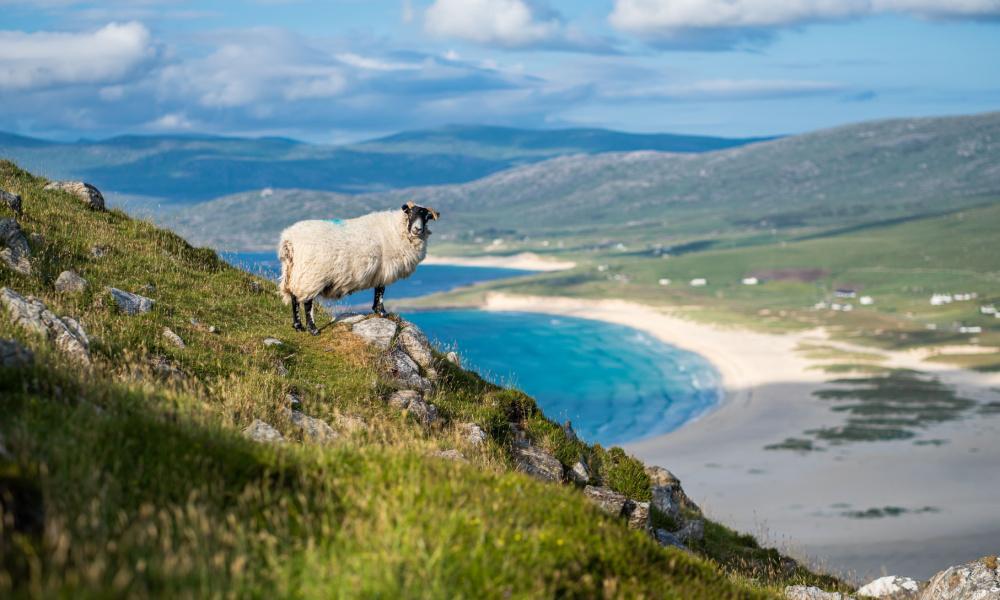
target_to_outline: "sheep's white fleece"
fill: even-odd
[[[284,302],[288,304],[293,294],[299,301],[311,300],[317,296],[336,299],[360,290],[388,285],[411,274],[426,255],[426,239],[409,235],[406,213],[398,210],[371,213],[357,218],[335,221],[315,220],[299,221],[282,232],[278,248],[282,274],[280,288]]]

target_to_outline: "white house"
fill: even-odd
[[[982,327],[978,326],[959,326],[959,332],[962,333],[977,334],[982,332]]]
[[[994,305],[984,305],[980,307],[980,313],[986,315],[996,315],[997,311]]]
[[[742,284],[745,285],[758,285],[759,281],[760,280],[756,277],[746,277],[742,279]]]
[[[671,284],[671,280],[668,278],[660,278],[657,283],[661,286],[668,286]]]
[[[952,295],[948,294],[933,294],[930,300],[930,304],[933,306],[939,306],[952,303],[953,299]]]
[[[701,287],[707,285],[707,279],[703,278],[695,278],[690,281],[690,286],[695,287]]]
[[[860,305],[869,306],[874,304],[874,299],[870,296],[862,296],[859,300]]]

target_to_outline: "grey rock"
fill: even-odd
[[[149,298],[112,287],[105,288],[110,292],[116,304],[122,312],[127,315],[136,315],[149,312],[152,310],[155,301]]]
[[[283,361],[279,360],[275,365],[275,370],[279,376],[287,377],[290,373],[287,367]]]
[[[816,587],[812,586],[797,585],[795,586],[787,586],[784,591],[786,600],[853,600],[853,597],[844,595],[838,592],[826,592]]]
[[[34,356],[31,350],[24,346],[16,340],[10,339],[0,339],[0,367],[5,368],[22,368],[31,366],[34,362]]]
[[[664,529],[657,529],[654,533],[654,537],[661,546],[668,547],[675,547],[686,551],[687,547],[672,533]]]
[[[422,396],[419,392],[411,390],[401,390],[395,392],[390,395],[387,402],[392,407],[398,410],[404,410],[414,401],[422,400]]]
[[[345,312],[336,316],[334,320],[335,323],[341,323],[351,325],[358,323],[366,319],[366,315],[352,312]]]
[[[456,366],[461,366],[460,358],[457,353],[453,351],[449,351],[445,356],[446,360]]]
[[[920,584],[915,580],[907,577],[893,576],[886,576],[874,580],[858,589],[857,594],[864,597],[877,598],[881,600],[911,600],[916,598],[919,592]]]
[[[438,420],[438,412],[436,407],[432,404],[425,401],[420,393],[413,390],[401,390],[395,392],[389,397],[388,402],[389,406],[408,413],[424,424],[429,425]]]
[[[384,362],[387,371],[397,387],[425,391],[429,391],[432,387],[431,382],[420,375],[418,365],[405,352],[398,348],[395,348],[386,355]]]
[[[651,527],[650,516],[650,503],[630,500],[626,503],[625,509],[627,514],[628,526],[633,529],[644,531],[649,531]]]
[[[538,447],[530,446],[516,446],[513,451],[517,469],[540,480],[555,482],[562,482],[564,475],[564,468],[558,459],[550,453]]]
[[[933,576],[928,583],[926,588],[918,595],[919,600],[1000,600],[1000,559],[995,555],[986,557],[963,565],[951,567]]]
[[[359,322],[353,325],[352,332],[360,337],[370,344],[377,346],[384,350],[388,349],[397,330],[397,325],[393,321],[383,318],[371,318]]]
[[[47,184],[44,188],[46,190],[58,190],[67,192],[76,196],[91,208],[96,210],[105,211],[105,201],[103,196],[99,190],[94,186],[88,183],[80,181],[55,181]]]
[[[284,438],[279,431],[269,424],[256,418],[243,432],[244,436],[254,441],[264,443],[278,443],[284,441]]]
[[[32,270],[29,260],[30,254],[30,247],[19,225],[15,219],[0,219],[0,258],[6,266],[23,275],[30,275]]]
[[[0,189],[0,201],[7,205],[15,214],[20,215],[22,212],[22,200],[20,196]]]
[[[290,409],[294,410],[298,409],[301,405],[301,396],[298,392],[294,391],[289,391],[285,396],[286,403]]]
[[[364,431],[368,429],[368,427],[364,420],[356,416],[341,414],[334,414],[334,419],[338,428],[345,431],[350,432]]]
[[[282,341],[276,338],[268,337],[263,340],[263,344],[266,346],[277,346],[284,345]]]
[[[293,409],[290,413],[289,420],[293,426],[297,428],[302,434],[304,439],[322,444],[331,442],[337,439],[338,435],[336,431],[327,423],[320,419],[306,415],[299,411]]]
[[[676,532],[676,536],[685,543],[690,543],[694,541],[701,541],[704,537],[704,521],[700,519],[692,519],[687,521],[681,529]]]
[[[87,281],[74,271],[69,270],[61,272],[54,284],[55,291],[66,293],[79,293],[84,291],[89,285]]]
[[[701,510],[694,502],[690,500],[684,492],[679,479],[666,469],[658,466],[648,466],[645,470],[651,481],[652,503],[658,510],[676,520],[680,518],[682,509],[697,514],[701,514]]]
[[[8,288],[0,288],[0,302],[8,311],[11,322],[31,332],[45,337],[54,342],[55,346],[73,360],[88,367],[91,363],[89,351],[89,338],[80,323],[69,317],[59,318],[53,313],[38,299],[31,297],[26,298]]]
[[[575,483],[585,485],[589,483],[591,479],[591,473],[585,462],[581,459],[579,460],[569,469],[568,474],[571,480]]]
[[[263,284],[259,281],[255,280],[249,280],[247,285],[250,292],[255,294],[259,294],[263,292],[264,288]]]
[[[487,436],[485,431],[475,423],[463,423],[459,425],[460,432],[462,431],[465,441],[472,446],[479,446],[483,444],[487,441]]]
[[[467,463],[468,461],[465,457],[459,450],[455,449],[448,449],[435,452],[434,455],[438,457],[453,461]]]
[[[146,363],[150,372],[157,380],[179,383],[189,380],[188,375],[174,363],[164,356],[158,355],[147,356]],[[136,373],[141,379],[141,373]]]
[[[628,502],[628,498],[623,494],[614,491],[608,488],[588,485],[584,488],[583,492],[585,496],[602,510],[607,513],[617,517],[624,516],[626,503]]]
[[[178,348],[184,349],[186,345],[182,338],[170,328],[164,327],[162,335],[167,342]]]
[[[93,258],[98,259],[105,257],[108,253],[109,249],[107,245],[93,245],[90,249],[90,254]]]
[[[425,334],[415,325],[405,321],[398,337],[398,342],[404,351],[432,378],[436,377],[436,372],[434,368],[434,361],[431,346]]]

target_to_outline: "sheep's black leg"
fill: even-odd
[[[385,286],[379,286],[374,289],[374,299],[372,307],[373,312],[383,316],[387,315],[382,300],[385,290]]]
[[[299,303],[297,299],[293,294],[291,298],[292,324],[293,328],[298,331],[304,331],[304,328],[300,320],[299,313]]]
[[[313,300],[305,300],[303,306],[306,318],[306,324],[309,332],[313,335],[318,335],[319,331],[314,322],[313,307]]]

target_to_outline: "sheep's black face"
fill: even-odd
[[[433,209],[423,207],[416,205],[411,201],[401,207],[402,211],[407,215],[407,226],[409,234],[414,237],[426,238],[431,233],[428,228],[429,221],[439,219],[439,213]]]

